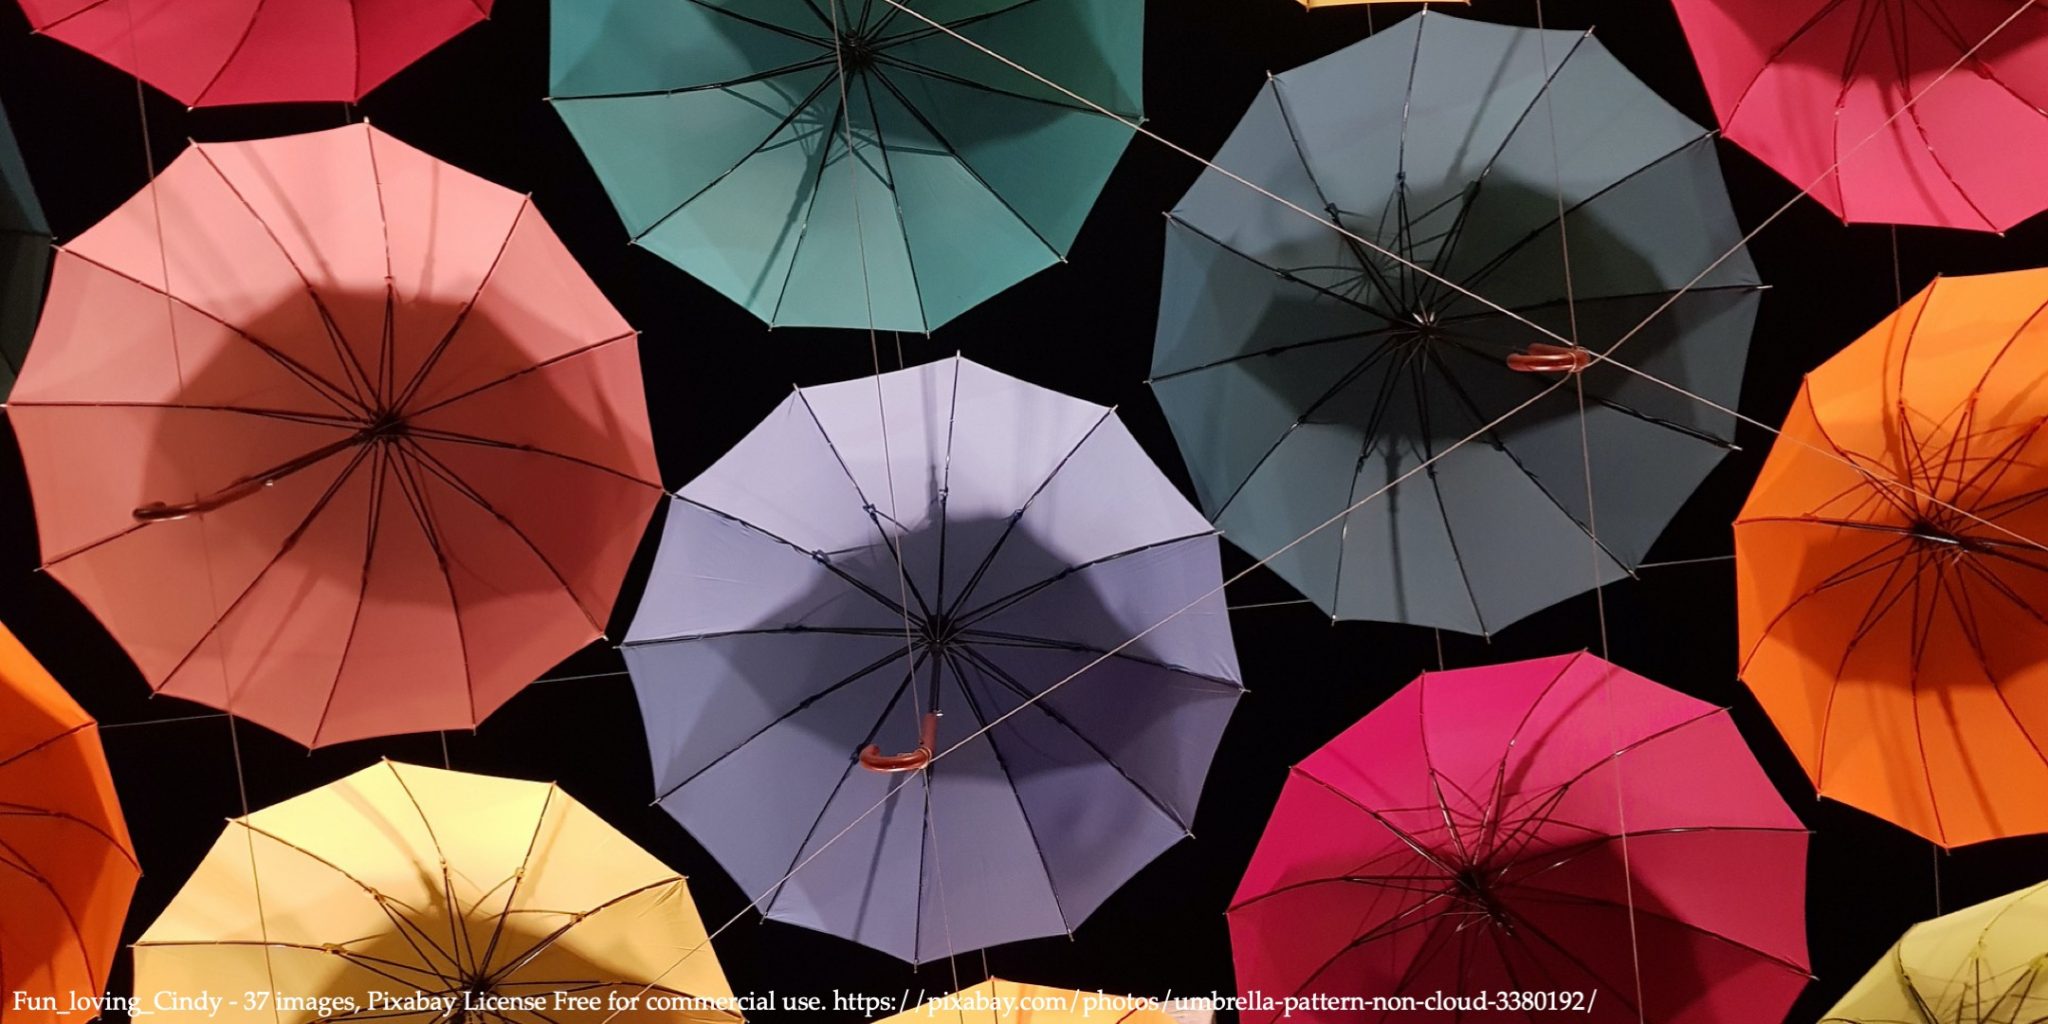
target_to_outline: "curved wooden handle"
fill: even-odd
[[[1561,372],[1574,373],[1582,371],[1592,364],[1593,355],[1588,349],[1574,345],[1557,345],[1539,342],[1530,345],[1527,352],[1513,353],[1506,358],[1506,365],[1512,370],[1526,373],[1549,372]]]
[[[938,714],[934,711],[927,711],[923,717],[921,724],[919,745],[915,750],[900,754],[884,755],[874,743],[869,745],[859,753],[860,764],[867,770],[884,773],[896,773],[921,770],[935,757]]]

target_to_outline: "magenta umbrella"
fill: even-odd
[[[1477,1016],[1666,1024],[1779,1021],[1808,979],[1803,913],[1807,834],[1751,757],[1726,712],[1584,654],[1424,675],[1294,768],[1229,913],[1237,980],[1247,999],[1246,1021],[1445,1021],[1478,1010]],[[1537,1005],[1499,1004],[1501,993],[1540,993]]]

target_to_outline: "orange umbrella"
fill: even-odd
[[[2048,829],[2048,556],[2048,437],[2048,269],[2004,274],[1937,280],[1879,326],[1809,375],[1735,527],[1743,675],[1823,795],[1854,805],[1949,847]]]
[[[53,1024],[86,1020],[98,1014],[75,1010],[103,992],[139,870],[94,723],[4,626],[0,626],[0,1015],[9,1024]]]

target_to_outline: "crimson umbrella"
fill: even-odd
[[[316,101],[353,102],[458,33],[489,16],[494,0],[19,0],[35,31],[69,44],[138,77],[192,107]]]
[[[1423,676],[1291,770],[1277,807],[1229,912],[1237,980],[1251,1004],[1244,1021],[1443,1021],[1462,1009],[1484,1018],[1675,1024],[1779,1021],[1807,980],[1803,891],[1807,835],[1749,754],[1727,713],[1583,653]],[[1482,1006],[1471,999],[1514,992],[1543,994],[1537,1005]],[[1438,992],[1464,1002],[1430,1004]]]
[[[1725,134],[1847,221],[1928,225],[2000,232],[2048,207],[2048,179],[2038,170],[2048,158],[2048,5],[2025,0],[1674,0]]]
[[[659,493],[633,333],[568,253],[529,201],[360,124],[316,134],[188,148],[151,186],[58,252],[46,314],[9,406],[34,498],[44,566],[98,616],[157,690],[226,709],[310,745],[412,731],[472,726],[551,665],[601,635],[621,578]]]

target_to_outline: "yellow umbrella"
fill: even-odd
[[[554,786],[386,762],[232,822],[170,905],[135,945],[136,1000],[162,1024],[203,1020],[219,1024],[290,1024],[307,1021],[465,1021],[479,1024],[574,1024],[672,1022],[727,1024],[741,1019],[683,879]]]
[[[2048,883],[2043,883],[1914,925],[1822,1020],[1822,1024],[2008,1024],[2048,1020],[2048,977],[2041,976],[2048,961]]]
[[[992,978],[977,985],[935,999],[882,1020],[879,1024],[1177,1024],[1156,1000],[1019,983]]]

